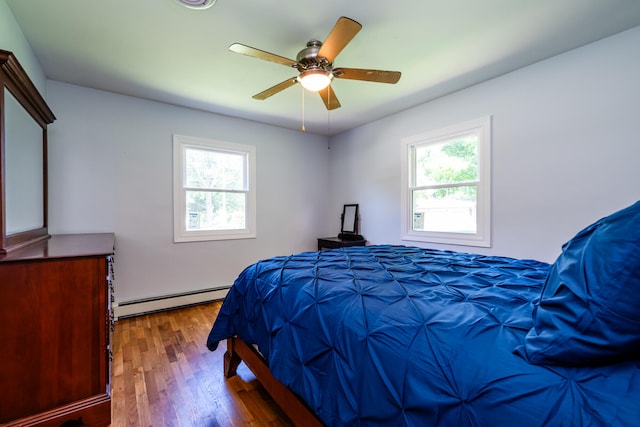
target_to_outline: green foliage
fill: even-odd
[[[478,169],[477,138],[474,134],[441,143],[423,146],[416,149],[416,158],[417,167],[416,185],[421,186],[448,184],[457,184],[472,183],[478,180]],[[429,196],[441,199],[476,200],[476,185],[466,185],[435,189]]]
[[[244,187],[245,160],[243,155],[235,153],[212,150],[188,148],[186,152],[186,170],[185,183],[187,187],[195,190],[187,192],[187,211],[190,223],[188,228],[205,229],[219,229],[240,228],[244,226],[244,210],[245,206]]]

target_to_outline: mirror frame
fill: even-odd
[[[343,212],[341,218],[341,234],[358,234],[358,212],[359,204],[345,204],[343,207]],[[347,218],[347,209],[354,208],[354,213],[353,224],[348,223],[345,229],[345,221]]]
[[[52,111],[12,52],[0,49],[0,81],[2,88],[0,95],[0,254],[5,254],[10,251],[49,237],[48,230],[48,177],[47,125],[52,123],[56,119]],[[5,111],[5,89],[9,91],[22,107],[33,119],[42,130],[43,158],[43,226],[25,231],[7,234],[6,221],[6,163],[5,138],[6,134]]]

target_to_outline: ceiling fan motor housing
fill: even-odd
[[[329,62],[324,57],[318,57],[318,53],[322,46],[322,42],[315,40],[311,40],[307,43],[307,47],[301,50],[296,57],[299,71],[311,69],[320,69],[330,71],[331,69]]]

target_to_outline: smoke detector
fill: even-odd
[[[179,3],[188,8],[195,9],[206,9],[212,6],[216,3],[216,0],[177,0]]]

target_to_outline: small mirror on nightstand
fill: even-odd
[[[345,204],[343,207],[343,212],[341,216],[341,231],[339,237],[347,239],[356,240],[361,240],[363,237],[358,235],[358,218],[359,220],[358,213],[359,204]]]

